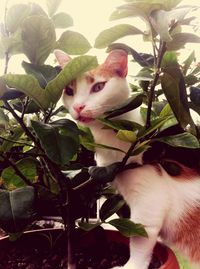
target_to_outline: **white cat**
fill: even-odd
[[[153,249],[157,240],[158,236],[174,245],[192,260],[195,262],[200,262],[200,176],[196,171],[181,164],[179,166],[181,170],[180,174],[176,176],[169,175],[158,162],[157,164],[145,164],[135,169],[126,170],[118,175],[114,181],[114,184],[127,202],[131,211],[131,218],[134,222],[143,224],[148,234],[148,238],[138,237],[134,237],[130,239],[130,258],[127,264],[124,265],[123,269],[147,269],[151,259]],[[96,121],[95,118],[102,115],[106,111],[121,103],[130,96],[130,90],[126,79],[127,71],[127,54],[122,50],[113,50],[109,54],[104,63],[96,68],[84,74],[65,87],[63,94],[63,100],[64,104],[69,110],[72,117],[78,122],[88,126],[90,128],[96,143],[103,144],[121,149],[126,152],[130,146],[130,144],[117,139],[114,131],[110,129],[102,129],[102,124]],[[121,161],[124,156],[122,152],[96,148],[96,161],[98,166],[105,166],[117,161]],[[58,50],[54,52],[61,68],[70,61],[70,57],[64,52]],[[119,117],[125,119],[140,122],[140,118],[138,110],[136,109]],[[129,162],[137,162],[141,163],[141,156],[130,157]]]

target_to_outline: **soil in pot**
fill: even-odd
[[[65,236],[61,230],[55,230],[53,231],[43,231],[38,234],[32,232],[22,236],[20,239],[15,242],[10,242],[7,240],[0,240],[0,269],[66,269],[67,267],[66,249],[67,249]],[[76,246],[76,252],[75,257],[77,261],[77,269],[106,269],[125,264],[129,257],[129,249],[127,241],[124,237],[116,236],[116,233],[109,235],[101,230],[90,233],[89,237],[83,236],[81,232],[77,235]],[[149,269],[157,269],[161,267],[163,261],[154,256]],[[81,241],[77,239],[81,237]]]

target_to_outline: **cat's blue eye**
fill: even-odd
[[[66,95],[71,96],[75,95],[74,94],[74,92],[72,88],[68,86],[66,86],[65,89],[65,91],[64,91]]]
[[[91,91],[91,93],[95,93],[101,91],[104,87],[106,83],[106,81],[102,82],[99,82],[93,85]]]

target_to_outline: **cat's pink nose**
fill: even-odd
[[[85,108],[85,105],[81,104],[75,104],[73,107],[76,112],[79,113]]]

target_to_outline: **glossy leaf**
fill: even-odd
[[[1,41],[3,48],[4,53],[7,52],[8,52],[12,55],[14,55],[19,54],[23,52],[22,39],[21,33],[21,29],[17,29],[12,35],[8,36],[3,36],[1,37]],[[5,57],[5,54],[4,55]]]
[[[191,87],[190,88],[190,98],[193,104],[200,107],[200,88],[198,87],[193,87],[195,86]]]
[[[177,33],[172,36],[173,38],[173,40],[167,44],[168,51],[169,50],[177,50],[184,47],[185,44],[190,43],[200,43],[200,37],[192,33]]]
[[[195,61],[195,53],[193,50],[184,62],[183,61],[183,66],[182,71],[183,69],[183,74],[186,75],[193,61]]]
[[[66,28],[72,26],[73,26],[73,20],[71,16],[63,12],[61,12],[56,14],[52,17],[52,19],[54,24],[56,28]]]
[[[91,46],[86,38],[81,34],[77,32],[71,31],[68,30],[63,33],[57,42],[56,47],[58,49],[65,51],[66,53],[75,55],[84,54],[88,52],[91,47]]]
[[[179,21],[183,20],[186,15],[191,9],[191,7],[180,7],[180,8],[169,10],[171,11],[161,10],[154,10],[151,14],[150,16],[151,22],[153,26],[156,31],[160,36],[163,41],[168,42],[172,41],[172,37],[170,32],[169,31],[169,26],[176,21],[177,22],[181,22]]]
[[[191,148],[195,149],[196,148],[200,148],[200,145],[198,139],[193,135],[187,132],[183,133],[171,136],[164,137],[157,139],[154,140],[159,141],[171,145],[169,146],[178,147]]]
[[[132,121],[116,119],[110,120],[103,118],[99,118],[98,121],[99,121],[103,124],[104,124],[105,127],[103,128],[110,128],[118,131],[121,130],[137,131],[138,130],[141,128],[141,125],[137,123]]]
[[[27,186],[22,188],[21,188],[11,191],[4,190],[0,190],[0,225],[6,232],[11,233],[21,232],[22,230],[26,228],[26,226],[32,222],[34,217],[35,217],[34,207],[35,201],[35,191],[33,187]]]
[[[124,0],[125,2],[136,3],[140,4],[140,1],[141,3],[141,4],[146,5],[144,4],[149,5],[149,4],[153,6],[154,5],[158,4],[162,5],[162,8],[168,10],[169,10],[177,6],[182,0],[142,0],[144,1],[132,0]]]
[[[69,163],[69,162],[77,152],[79,147],[79,140],[78,136],[79,134],[78,129],[75,123],[66,119],[56,121],[51,124],[45,124],[40,122],[32,121],[32,126],[35,132],[40,140],[42,146],[49,158],[55,163],[62,165]]]
[[[176,59],[175,53],[171,52],[167,52],[164,56],[163,65],[162,63],[164,73],[162,77],[161,78],[161,82],[162,88],[167,99],[172,109],[174,114],[181,125],[184,129],[188,124],[193,128],[193,132],[195,132],[194,128],[195,129],[193,121],[190,114],[188,102],[187,98],[186,87],[185,85],[183,76],[180,70],[177,62]]]
[[[94,223],[83,222],[79,221],[78,224],[79,227],[85,231],[89,232],[90,231],[99,226],[103,223],[99,222],[92,224]]]
[[[90,167],[89,172],[92,178],[96,181],[103,184],[109,182],[113,181],[119,171],[120,167],[120,163],[114,163],[105,167]]]
[[[33,2],[29,3],[29,4],[31,8],[31,11],[30,16],[38,15],[40,16],[44,16],[48,18],[48,15],[47,14],[39,4]]]
[[[189,123],[190,125],[192,120],[189,111],[189,107],[187,102],[185,106],[185,101],[181,100],[184,98],[183,93],[184,89],[183,91],[179,86],[179,84],[175,79],[175,78],[170,75],[166,73],[161,77],[162,88],[169,103],[177,119],[180,123],[183,128],[185,128]]]
[[[62,1],[63,0],[46,0],[47,10],[48,8],[48,13],[50,17],[55,14],[58,8]]]
[[[110,18],[111,22],[112,20],[116,20],[125,18],[129,17],[138,16],[137,11],[134,12],[133,10],[123,9],[125,10],[121,9],[119,9],[115,10],[111,15]]]
[[[137,138],[136,134],[132,131],[126,130],[119,130],[116,136],[117,138],[121,140],[126,142],[133,143],[135,142]]]
[[[36,16],[31,16],[24,20],[22,27],[22,29],[23,51],[30,61],[32,63],[38,65],[42,65],[45,61],[55,46],[56,38],[55,30],[53,22],[51,20],[44,16],[38,16],[34,15]]]
[[[106,118],[107,119],[109,119],[118,116],[135,109],[141,105],[142,104],[144,95],[142,94],[137,94],[127,99],[126,101],[119,105],[113,108],[112,110],[105,112]]]
[[[17,142],[22,135],[23,133],[23,131],[21,127],[15,127],[12,133],[13,134],[11,134],[4,138],[8,139],[7,140],[7,141],[5,140],[0,146],[0,153],[5,153],[9,151],[16,142],[17,144]]]
[[[9,118],[4,112],[1,108],[0,111],[0,129],[3,128],[4,129],[8,127],[9,119]]]
[[[103,204],[100,209],[100,218],[103,222],[104,221],[110,217],[115,213],[121,208],[124,206],[125,202],[121,196],[119,195],[114,195],[109,198],[107,198],[105,202]]]
[[[37,113],[41,111],[41,108],[32,100],[31,100],[28,105],[27,105],[25,110],[24,111],[24,107],[20,101],[15,103],[13,103],[13,105],[14,109],[15,109],[21,113],[23,112],[24,114],[28,114]]]
[[[118,219],[114,219],[109,221],[108,223],[115,227],[118,230],[125,236],[127,237],[138,236],[148,237],[148,236],[145,230],[141,224],[137,224],[133,223],[130,219],[122,218]]]
[[[23,21],[30,13],[31,10],[29,5],[23,4],[12,5],[9,9],[7,13],[6,20],[6,26],[9,32],[13,33],[13,31],[14,33]]]
[[[86,148],[91,151],[95,151],[95,146],[93,145],[94,141],[94,139],[90,129],[87,127],[83,126],[79,126],[80,132],[80,141],[81,145],[82,145]]]
[[[79,56],[70,61],[58,75],[55,79],[49,82],[46,88],[47,99],[50,100],[51,103],[56,104],[57,102],[60,98],[63,90],[65,86],[69,84],[71,81],[79,76],[83,73],[88,71],[96,67],[98,63],[96,58],[97,57],[84,55],[85,56]]]
[[[23,159],[17,162],[16,161],[16,166],[19,170],[30,182],[31,183],[33,183],[37,181],[37,163],[34,159],[28,158],[27,159]],[[15,168],[9,167],[5,169],[4,169],[1,176],[4,184],[6,187],[6,189],[11,190],[18,188],[27,186],[27,184],[22,180],[20,176],[17,175],[14,169]]]
[[[131,25],[127,24],[119,24],[121,25],[117,25],[103,31],[102,31],[96,39],[95,44],[95,48],[105,48],[113,42],[116,41],[116,40],[128,35],[134,35],[143,34],[143,32],[135,27]]]
[[[44,88],[46,87],[47,83],[56,77],[58,73],[56,69],[56,68],[53,67],[49,65],[36,65],[28,63],[24,61],[22,62],[22,66],[25,70],[27,74],[30,74],[34,76],[39,82],[41,87]]]
[[[30,75],[22,75],[12,74],[8,74],[3,77],[8,85],[9,86],[13,88],[17,88],[18,89],[25,94],[33,99],[38,105],[40,107],[43,109],[47,109],[49,106],[50,102],[47,98],[45,94],[44,89],[41,88],[37,79]]]

